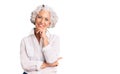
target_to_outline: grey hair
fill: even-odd
[[[46,5],[42,5],[38,6],[31,14],[31,18],[30,20],[34,25],[35,23],[35,21],[36,17],[41,10],[46,10],[50,12],[51,17],[50,21],[51,19],[51,23],[49,27],[50,28],[56,27],[55,26],[58,20],[58,16],[56,14],[52,9],[53,8],[51,8]]]

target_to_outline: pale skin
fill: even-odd
[[[37,39],[39,43],[41,38],[42,38],[43,42],[43,47],[47,46],[49,44],[48,39],[46,35],[46,31],[48,27],[49,27],[51,23],[50,18],[51,17],[49,11],[45,10],[41,10],[38,14],[35,20],[35,32],[34,30],[35,34],[35,35]],[[60,57],[53,63],[48,63],[44,62],[40,68],[43,69],[47,67],[53,67],[58,66],[58,61],[62,58]]]

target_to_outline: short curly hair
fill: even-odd
[[[51,23],[49,27],[50,28],[56,27],[55,26],[58,20],[58,18],[57,14],[52,10],[53,9],[46,5],[41,5],[39,6],[31,13],[31,17],[30,21],[34,24],[35,24],[35,21],[36,17],[41,10],[46,10],[50,12],[51,17],[50,21],[51,19]]]

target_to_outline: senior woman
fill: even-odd
[[[45,5],[41,5],[37,7],[38,8],[34,10],[31,15],[31,20],[30,18],[31,22],[36,26],[32,29],[32,32],[26,37],[22,39],[20,49],[20,54],[21,64],[24,71],[24,73],[22,74],[56,74],[56,68],[58,65],[58,60],[62,58],[60,57],[59,56],[59,37],[57,35],[51,34],[48,32],[47,28],[51,28],[55,27],[56,21],[57,23],[58,18],[55,12],[49,7]]]

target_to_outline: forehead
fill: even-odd
[[[47,16],[49,17],[50,16],[50,12],[47,10],[43,10],[39,11],[38,15]]]

